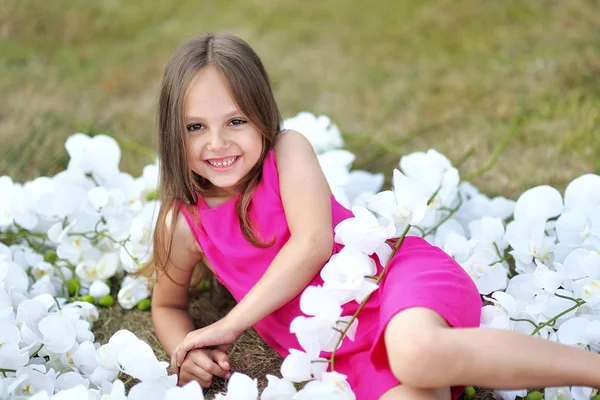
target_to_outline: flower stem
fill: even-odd
[[[457,192],[458,199],[459,199],[458,203],[454,208],[450,210],[449,214],[447,215],[441,220],[432,228],[427,231],[423,234],[423,238],[433,233],[435,233],[440,226],[451,218],[459,209],[462,206],[463,200],[462,196],[460,192]]]
[[[39,352],[43,347],[44,346],[43,344],[30,356],[30,360],[31,359],[37,356]]]
[[[0,368],[0,373],[2,373],[5,378],[7,377],[6,373],[16,373],[16,370],[10,369],[8,369]]]
[[[562,316],[576,309],[586,303],[585,301],[581,300],[576,300],[576,304],[568,309],[560,313],[551,319],[539,325],[531,334],[532,336],[536,334],[543,328],[547,326],[551,326]]]

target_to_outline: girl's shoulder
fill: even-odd
[[[172,233],[173,244],[188,253],[192,256],[196,255],[199,259],[203,257],[203,252],[190,225],[187,220],[189,218],[186,214],[187,210],[184,209],[185,205],[183,205],[177,213],[176,217],[177,219],[174,226],[172,225],[174,216],[176,212],[174,208],[168,211],[165,220],[165,227],[168,233]],[[170,232],[172,226],[172,232]]]

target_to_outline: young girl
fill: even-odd
[[[153,293],[153,321],[160,343],[172,357],[172,365],[181,385],[193,380],[208,388],[214,376],[228,378],[231,373],[227,350],[243,331],[253,326],[268,345],[285,357],[289,348],[302,349],[289,329],[292,319],[300,315],[299,296],[307,286],[323,284],[318,273],[329,258],[343,247],[333,242],[333,227],[353,214],[338,203],[332,195],[310,143],[300,133],[280,130],[281,119],[266,73],[259,58],[247,44],[237,37],[208,34],[193,38],[176,50],[166,67],[160,94],[158,117],[158,141],[161,170],[160,186],[162,203],[155,235],[153,266],[159,272]],[[481,302],[476,286],[460,266],[438,248],[417,237],[407,237],[387,268],[385,277],[360,314],[356,341],[345,340],[336,357],[336,370],[346,375],[358,399],[457,399],[465,385],[505,389],[569,385],[600,386],[600,356],[534,337],[502,330],[479,329]],[[225,317],[210,326],[196,330],[188,313],[188,290],[194,267],[202,261],[239,302]],[[352,315],[359,305],[354,302],[344,305],[344,315]]]

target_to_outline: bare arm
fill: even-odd
[[[169,275],[176,283],[172,281],[165,275],[160,273],[153,290],[152,299],[152,320],[159,341],[166,352],[170,355],[173,350],[185,337],[189,333],[195,329],[193,322],[188,311],[188,293],[191,276],[195,266],[202,258],[201,250],[190,229],[184,217],[180,214],[173,233],[173,242],[170,259],[167,268]],[[168,227],[170,223],[170,213],[166,222]]]
[[[263,276],[239,303],[226,315],[227,326],[235,332],[242,332],[281,307],[300,294],[316,275],[331,255],[333,243],[333,234],[330,196],[331,192],[310,142],[302,134],[292,131],[286,131],[281,133],[274,147],[279,174],[281,196],[291,236],[272,262]]]

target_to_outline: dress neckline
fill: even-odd
[[[204,197],[200,196],[198,196],[198,208],[204,211],[219,210],[217,209],[225,208],[231,204],[235,204],[235,199],[239,196],[236,194],[228,200],[223,203],[218,205],[214,207],[211,207],[206,201]]]

